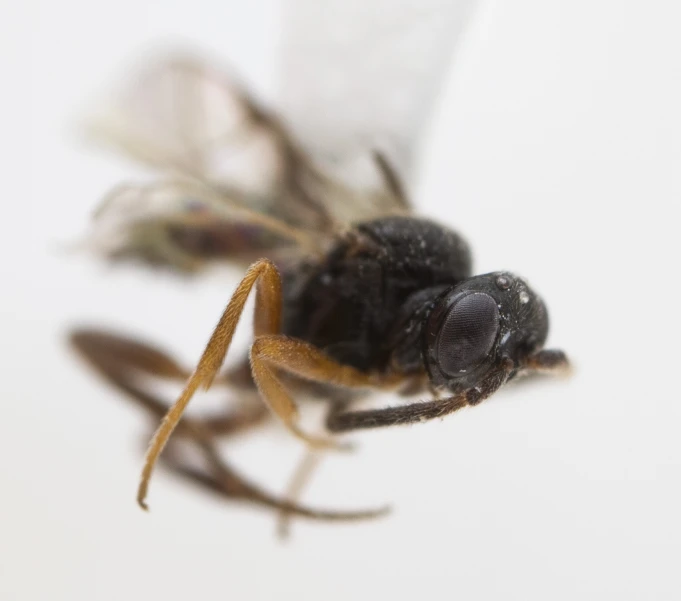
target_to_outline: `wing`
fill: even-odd
[[[347,162],[353,178],[359,177],[352,165],[367,147],[377,147],[384,151],[409,184],[413,174],[418,142],[432,112],[437,93],[456,46],[460,41],[480,0],[286,0],[285,19],[280,53],[281,101],[282,113],[304,146],[316,154],[341,163]]]
[[[371,169],[379,175],[377,186],[352,186],[327,170],[302,151],[280,120],[253,100],[235,80],[213,66],[193,57],[171,57],[154,62],[134,75],[109,107],[94,119],[89,128],[91,136],[147,166],[155,175],[149,183],[122,185],[113,190],[95,214],[87,245],[112,260],[137,260],[152,266],[166,266],[181,272],[195,272],[215,262],[245,263],[263,255],[280,263],[298,256],[324,252],[333,236],[351,222],[406,209],[406,205],[399,179],[382,156],[371,151]]]

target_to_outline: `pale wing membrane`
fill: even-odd
[[[221,72],[196,59],[169,58],[138,73],[106,112],[94,121],[89,131],[103,142],[155,170],[158,179],[151,184],[122,186],[114,190],[96,213],[89,246],[113,260],[136,260],[152,266],[165,266],[182,272],[195,272],[214,262],[244,263],[263,256],[278,262],[325,250],[331,237],[351,222],[406,209],[399,178],[382,157],[366,152],[378,182],[374,187],[351,186],[327,172],[299,149],[278,119],[257,105],[239,86]]]
[[[268,197],[284,177],[284,147],[287,142],[272,121],[236,83],[225,77],[216,69],[194,58],[170,57],[150,65],[134,74],[109,106],[90,123],[89,130],[94,137],[161,171],[197,177],[215,184],[239,187],[242,191],[263,199]]]
[[[122,185],[113,190],[95,214],[88,243],[90,248],[114,261],[135,261],[156,267],[167,267],[183,272],[191,273],[198,272],[212,262],[228,260],[243,266],[262,256],[271,254],[281,261],[291,260],[302,251],[312,254],[320,251],[318,238],[304,231],[266,214],[253,211],[236,203],[227,202],[226,197],[197,181],[179,180],[165,180],[151,185]]]
[[[459,43],[480,0],[286,0],[283,35],[279,54],[282,112],[301,142],[314,153],[340,163],[346,163],[353,179],[367,175],[351,165],[370,147],[382,149],[409,184],[414,171],[419,141],[435,106],[435,101],[455,48]]]

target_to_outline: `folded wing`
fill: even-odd
[[[351,222],[407,209],[399,179],[382,156],[370,150],[371,167],[378,175],[377,186],[354,187],[331,174],[300,148],[277,116],[261,107],[232,77],[196,57],[170,57],[154,62],[134,75],[88,128],[94,138],[148,167],[153,174],[151,182],[122,184],[113,190],[95,213],[88,245],[111,260],[135,260],[151,266],[164,266],[182,272],[196,272],[215,262],[246,263],[261,255],[280,262],[323,251],[337,233]]]

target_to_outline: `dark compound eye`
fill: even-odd
[[[492,348],[498,333],[500,317],[496,301],[489,295],[482,293],[473,293],[462,297],[452,305],[446,316],[439,334],[436,346],[439,367],[447,374],[455,376],[474,366],[486,357]]]

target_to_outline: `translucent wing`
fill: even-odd
[[[316,154],[346,165],[351,178],[356,180],[370,173],[360,159],[368,147],[383,150],[408,183],[413,173],[418,142],[432,110],[437,93],[451,57],[479,0],[287,0],[280,60],[282,113],[304,146]]]
[[[156,179],[150,183],[118,186],[96,213],[88,245],[111,259],[124,260],[133,259],[155,266],[164,265],[180,271],[195,272],[215,261],[246,262],[259,255],[279,261],[303,253],[323,252],[331,237],[349,222],[406,208],[399,181],[383,157],[367,150],[373,172],[380,174],[377,187],[352,187],[325,170],[300,149],[278,118],[258,105],[232,78],[197,58],[173,57],[155,62],[135,75],[115,98],[114,102],[91,123],[90,132],[98,139],[154,170]]]
[[[322,241],[319,237],[266,214],[242,207],[200,180],[182,179],[163,179],[150,185],[132,184],[116,186],[95,213],[87,247],[115,261],[135,261],[156,267],[168,267],[178,271],[190,273],[197,272],[213,262],[228,261],[247,264],[260,257],[268,255],[281,261],[287,258],[293,258],[302,251],[313,254],[323,250]]]

